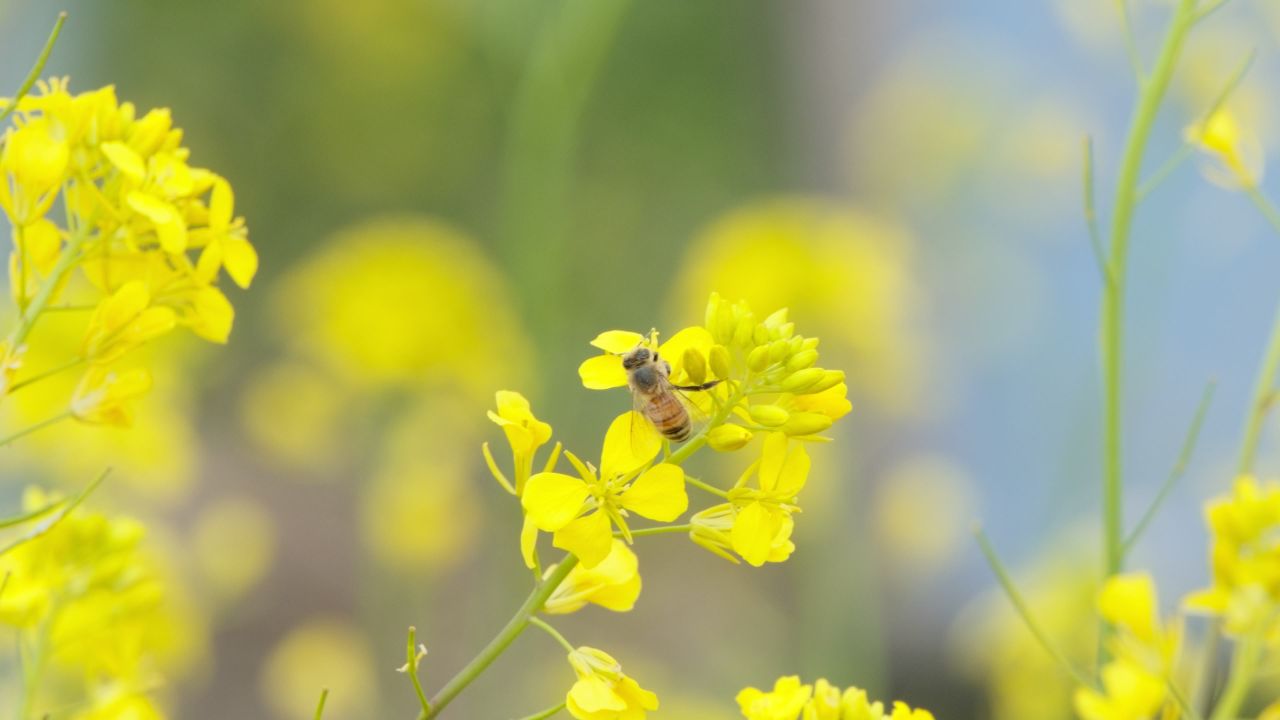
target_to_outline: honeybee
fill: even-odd
[[[688,410],[674,390],[694,391],[707,390],[718,384],[719,380],[688,386],[673,385],[670,381],[671,365],[665,360],[661,359],[656,351],[640,345],[622,356],[622,364],[627,373],[628,385],[632,392],[636,410],[641,414],[665,437],[674,442],[684,442],[692,433],[692,423]]]

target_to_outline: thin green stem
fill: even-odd
[[[1118,0],[1121,19],[1122,29],[1127,55],[1136,80],[1140,86],[1145,84],[1146,80],[1132,29],[1132,18],[1127,0]]]
[[[16,109],[20,101],[31,89],[43,71],[68,15],[65,11],[60,13],[56,19],[52,30],[33,66],[12,100],[0,113],[0,123],[8,118]]]
[[[1209,720],[1234,720],[1239,717],[1240,709],[1247,697],[1263,654],[1265,647],[1258,636],[1259,632],[1253,632],[1242,640],[1236,649],[1227,683],[1212,712]]]
[[[545,720],[554,716],[567,707],[565,702],[560,703],[543,711],[522,718],[519,720]]]
[[[1190,704],[1185,696],[1177,686],[1172,677],[1166,677],[1166,687],[1187,720],[1202,720],[1200,713]]]
[[[1104,385],[1104,459],[1103,492],[1104,566],[1107,576],[1122,571],[1124,554],[1122,444],[1122,412],[1124,313],[1129,240],[1136,206],[1142,161],[1154,121],[1167,90],[1187,35],[1195,17],[1195,0],[1179,0],[1148,82],[1143,85],[1135,107],[1122,156],[1114,203],[1110,237],[1108,276],[1102,303],[1101,344]]]
[[[1095,687],[1095,683],[1076,667],[1058,647],[1053,643],[1034,616],[990,542],[982,528],[977,525],[972,532],[984,556],[1010,601],[1028,629],[1043,648],[1075,682],[1084,687]]]
[[[529,623],[537,627],[546,633],[558,642],[567,652],[573,653],[576,649],[560,632],[547,622],[536,616],[529,618]]]
[[[71,237],[59,257],[55,265],[32,301],[21,314],[18,322],[8,339],[8,346],[15,349],[21,346],[34,326],[35,322],[46,308],[67,274],[80,259],[80,248],[88,237],[88,230],[81,230]]]
[[[42,421],[16,432],[0,440],[0,447],[4,447],[21,438],[58,423],[72,417],[71,411],[67,411]]]
[[[111,472],[110,467],[101,473],[98,477],[67,502],[63,506],[55,515],[45,519],[28,532],[0,548],[0,557],[26,543],[34,540],[50,532],[104,482]]]
[[[692,530],[692,524],[682,524],[638,529],[629,531],[632,537],[640,537],[667,534],[687,533]],[[622,533],[619,531],[614,533],[614,537],[622,538]]]
[[[1206,386],[1184,439],[1176,462],[1154,500],[1123,544],[1126,557],[1153,519],[1171,491],[1184,474],[1196,447],[1201,429],[1216,388],[1216,382],[1210,381]]]
[[[550,596],[561,584],[579,560],[570,553],[557,566],[550,576],[538,584],[502,630],[461,670],[430,700],[430,710],[421,712],[418,720],[429,720],[438,716],[447,705],[494,662],[529,625],[532,617],[541,610]]]
[[[1276,398],[1276,387],[1277,374],[1280,370],[1280,308],[1277,308],[1267,349],[1255,380],[1237,463],[1237,474],[1247,474],[1253,471],[1262,430],[1266,417]],[[1244,187],[1248,196],[1271,226],[1280,234],[1280,211],[1251,183],[1246,183]]]
[[[1086,136],[1083,141],[1083,193],[1085,217],[1095,261],[1104,282],[1108,281],[1109,272],[1098,226],[1096,209],[1094,183],[1094,168],[1092,138]]]
[[[1211,0],[1211,2],[1197,12],[1195,19],[1197,23],[1204,20],[1218,10],[1225,6],[1231,0]]]
[[[685,475],[685,482],[710,494],[727,499],[729,494],[721,489],[692,477]]]
[[[15,383],[8,389],[7,394],[11,394],[22,388],[77,367],[87,361],[84,357],[77,357],[65,363],[46,370],[29,378],[26,378]]]
[[[410,626],[407,634],[406,663],[404,670],[409,675],[421,708],[422,712],[429,712],[430,707],[418,674],[418,668],[420,655],[416,638],[416,627]]]
[[[329,692],[329,688],[324,688],[321,692],[314,715],[314,720],[322,720],[323,713]]]

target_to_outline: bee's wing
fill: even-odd
[[[633,409],[631,415],[629,436],[632,454],[637,457],[652,457],[661,446],[662,438],[646,414],[647,399],[639,393],[632,391]]]
[[[713,394],[715,388],[708,388],[704,390],[700,390],[671,386],[670,391],[675,395],[685,408],[689,415],[693,434],[699,432],[709,421],[716,408],[716,400]]]

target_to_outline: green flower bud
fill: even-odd
[[[819,346],[820,338],[814,337],[810,337],[804,339],[801,345],[801,350],[814,350]]]
[[[722,380],[728,379],[731,374],[731,361],[729,352],[723,345],[717,344],[711,348],[709,359],[710,368],[715,377]]]
[[[824,374],[822,379],[813,385],[806,389],[804,394],[813,394],[820,393],[844,382],[846,377],[844,371],[836,370],[823,370]]]
[[[726,424],[714,428],[707,433],[708,445],[713,449],[719,451],[730,451],[737,450],[745,446],[753,438],[753,433],[746,428],[733,424]]]
[[[691,346],[684,351],[681,362],[683,368],[691,384],[702,384],[706,379],[707,364],[703,355]]]
[[[769,404],[751,406],[749,412],[750,416],[753,420],[761,425],[772,427],[777,427],[785,424],[788,420],[790,416],[786,410],[776,405]]]
[[[769,346],[765,345],[761,345],[754,348],[749,354],[747,360],[748,368],[753,372],[760,372],[769,366]]]
[[[749,312],[747,312],[737,319],[731,342],[738,347],[746,348],[752,344],[755,325],[753,318]]]
[[[829,417],[820,413],[801,412],[791,414],[789,419],[780,429],[789,436],[805,436],[824,431],[833,424],[833,420]]]
[[[783,308],[776,311],[770,315],[764,320],[763,324],[770,330],[775,329],[786,323],[788,312],[788,308]]]
[[[768,328],[762,324],[757,324],[753,331],[752,340],[754,344],[758,346],[767,344],[770,339],[770,333]]]
[[[804,350],[791,356],[787,361],[786,368],[793,373],[806,368],[810,368],[818,359],[818,352],[815,350]]]
[[[769,360],[770,364],[778,363],[788,356],[790,351],[789,342],[779,339],[770,344],[769,349]]]
[[[809,367],[798,371],[792,374],[783,381],[780,386],[783,391],[796,394],[801,394],[807,391],[809,387],[813,386],[824,378],[826,371],[820,368]]]

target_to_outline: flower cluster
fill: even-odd
[[[191,625],[182,622],[165,590],[166,578],[140,545],[145,531],[138,521],[79,510],[60,515],[63,501],[33,488],[24,497],[24,506],[33,513],[47,508],[47,532],[0,555],[0,574],[8,579],[0,599],[0,623],[17,630],[23,652],[34,668],[48,666],[67,680],[78,677],[84,684],[82,718],[115,717],[161,717],[150,692],[161,682],[160,665],[175,669],[195,639]],[[26,703],[37,702],[37,696],[27,695]]]
[[[752,686],[742,690],[736,698],[743,715],[747,720],[933,720],[933,714],[923,709],[912,709],[904,702],[895,702],[888,712],[881,701],[869,701],[865,691],[854,687],[842,690],[822,678],[812,685],[802,684],[798,676],[788,676],[777,679],[772,691],[765,692]]]
[[[799,495],[808,480],[811,460],[802,442],[825,440],[819,435],[850,410],[843,372],[818,368],[818,340],[797,334],[784,309],[758,320],[746,303],[730,304],[712,294],[703,326],[684,328],[660,344],[656,330],[647,335],[617,330],[603,332],[590,343],[604,352],[583,362],[578,371],[585,387],[604,390],[632,385],[636,408],[617,415],[606,430],[597,465],[556,444],[541,463],[537,454],[552,439],[552,426],[536,418],[526,397],[511,391],[498,392],[490,420],[503,429],[511,451],[511,471],[503,471],[486,442],[481,450],[496,481],[520,502],[524,520],[520,553],[547,593],[535,613],[571,613],[591,603],[619,613],[633,608],[642,589],[638,558],[630,547],[637,535],[670,532],[687,533],[695,543],[737,564],[739,558],[754,566],[786,560],[795,549],[792,536]],[[579,679],[565,705],[579,719],[643,718],[658,700],[620,672],[614,659],[598,650],[580,647],[569,655]],[[759,435],[758,455],[730,487],[689,476],[684,461],[704,446],[727,453],[747,448]],[[645,347],[657,377],[655,390],[637,388],[621,356]],[[677,448],[659,431],[650,406],[658,398],[681,425],[687,439]],[[552,534],[552,544],[570,554],[563,562],[541,569],[536,543],[543,532]],[[686,525],[673,524],[690,509],[689,485],[714,497],[714,503],[695,512]],[[885,717],[878,703],[854,718],[871,720]],[[543,620],[530,620],[568,647],[573,647]],[[658,525],[633,528],[637,516]],[[558,471],[562,458],[572,472]]]
[[[1083,720],[1111,720],[1115,718],[1152,718],[1168,698],[1166,678],[1170,678],[1180,639],[1175,627],[1165,627],[1159,622],[1155,582],[1146,574],[1129,574],[1110,577],[1098,595],[1099,615],[1115,629],[1109,645],[1111,660],[1101,668],[1101,688],[1078,688],[1074,699],[1077,712]]]
[[[91,308],[76,361],[90,365],[71,400],[69,415],[88,423],[128,424],[130,400],[147,391],[150,382],[145,369],[114,370],[114,364],[133,349],[182,325],[207,341],[226,342],[233,322],[233,307],[215,282],[223,271],[241,288],[249,286],[259,263],[242,218],[236,217],[230,184],[212,171],[188,164],[190,153],[166,108],[140,114],[131,103],[119,103],[113,87],[72,95],[64,78],[39,83],[39,93],[22,97],[14,107],[14,125],[5,130],[0,158],[0,205],[11,222],[13,245],[9,261],[10,287],[20,318],[3,345],[3,387],[10,392],[25,381],[19,376],[26,341],[38,318],[49,309]],[[38,378],[49,369],[34,368]],[[61,220],[52,219],[59,205]]]

